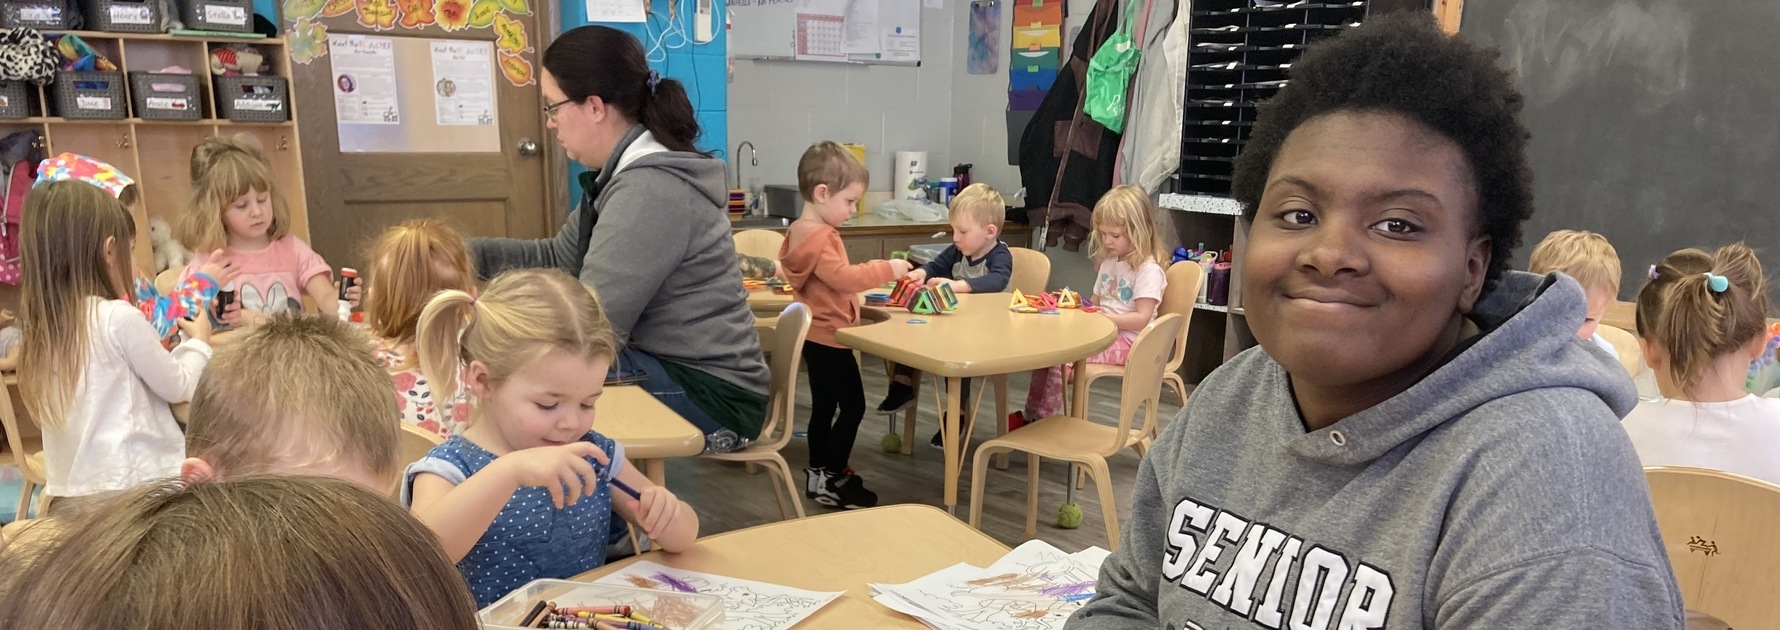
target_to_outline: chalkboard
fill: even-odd
[[[1620,298],[1631,300],[1646,281],[1648,266],[1678,248],[1711,247],[1745,239],[1772,269],[1780,269],[1780,196],[1773,193],[1780,176],[1780,82],[1774,79],[1780,56],[1773,34],[1780,30],[1780,1],[1760,0],[1468,0],[1464,5],[1460,33],[1503,52],[1499,62],[1513,73],[1525,98],[1525,121],[1532,134],[1528,156],[1535,175],[1535,214],[1525,225],[1525,241],[1516,261],[1523,264],[1533,245],[1552,229],[1586,229],[1604,234],[1617,247],[1624,272]]]

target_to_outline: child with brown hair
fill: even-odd
[[[200,253],[222,248],[231,252],[240,275],[233,286],[224,286],[223,291],[233,291],[236,297],[221,314],[221,322],[228,325],[263,322],[267,316],[290,310],[302,310],[301,299],[307,295],[319,312],[330,317],[337,316],[337,297],[329,265],[301,239],[290,233],[292,219],[276,187],[270,163],[247,136],[207,138],[192,150],[190,167],[193,192],[191,207],[177,221],[176,234],[183,245]],[[186,267],[187,276],[209,263],[209,254],[196,254]]]
[[[1678,250],[1650,268],[1650,281],[1639,291],[1635,322],[1644,356],[1655,373],[1662,398],[1641,402],[1622,422],[1644,466],[1687,466],[1722,470],[1780,484],[1780,400],[1747,393],[1744,386],[1751,362],[1765,353],[1768,338],[1766,317],[1768,303],[1762,266],[1750,247],[1736,242],[1711,253],[1696,249]]]
[[[464,237],[443,221],[424,219],[406,222],[385,231],[372,248],[370,272],[366,289],[365,313],[375,340],[376,356],[393,379],[401,420],[446,438],[458,432],[468,419],[469,407],[467,391],[460,385],[452,389],[458,393],[448,400],[440,398],[420,368],[414,348],[420,316],[428,301],[440,291],[453,290],[475,294],[475,274]]]
[[[1166,282],[1162,261],[1167,260],[1166,249],[1154,222],[1155,208],[1148,195],[1141,187],[1127,184],[1113,188],[1098,201],[1093,210],[1092,258],[1098,263],[1092,303],[1117,326],[1118,335],[1108,348],[1086,359],[1088,363],[1124,365],[1131,345],[1139,333],[1156,318]],[[1034,370],[1024,413],[1026,420],[1035,421],[1062,413],[1064,384],[1070,381],[1073,365],[1064,365]]]
[[[803,355],[810,376],[811,416],[808,427],[809,465],[806,469],[806,495],[824,506],[852,509],[876,506],[877,497],[847,465],[866,406],[858,365],[851,350],[840,346],[835,337],[837,329],[857,325],[861,314],[858,293],[890,281],[911,271],[908,260],[874,260],[851,265],[837,228],[850,217],[868,182],[869,172],[847,149],[829,140],[810,146],[799,161],[798,178],[804,205],[803,215],[791,224],[778,256],[785,276],[792,284],[795,298],[809,307],[812,320]]]
[[[1588,307],[1585,319],[1577,334],[1580,338],[1590,340],[1617,360],[1618,353],[1609,342],[1596,332],[1603,316],[1617,298],[1621,276],[1621,264],[1615,249],[1603,235],[1594,232],[1564,229],[1551,232],[1533,249],[1529,257],[1528,272],[1541,276],[1556,272],[1562,272],[1577,280],[1584,288]]]
[[[262,476],[214,483],[182,484],[171,482],[142,486],[67,522],[59,537],[0,548],[0,618],[0,630],[36,630],[48,628],[281,628],[294,630],[475,630],[479,625],[473,600],[431,533],[386,498],[347,482],[328,478]]]
[[[666,552],[689,549],[698,535],[698,516],[685,503],[626,463],[622,446],[592,429],[595,405],[604,388],[604,378],[619,348],[594,292],[562,270],[512,270],[493,279],[479,297],[451,289],[435,295],[421,314],[417,342],[421,366],[440,396],[449,398],[461,381],[476,400],[475,420],[406,470],[401,490],[403,501],[437,535],[448,557],[456,562],[480,606],[486,606],[535,578],[568,578],[604,564],[608,545],[624,539],[628,530],[612,514],[630,521]]]
[[[20,391],[26,407],[42,426],[47,481],[45,494],[56,498],[49,507],[57,513],[81,509],[104,497],[177,472],[184,455],[183,437],[168,405],[189,400],[210,356],[210,324],[203,318],[176,320],[189,339],[170,353],[140,311],[126,299],[133,274],[132,254],[135,226],[129,211],[112,193],[88,182],[66,179],[40,184],[27,198],[21,236],[23,277],[20,304],[22,335],[21,363],[32,367],[20,374]]]
[[[948,284],[955,293],[991,293],[1005,290],[1011,279],[1013,260],[1010,250],[999,238],[1006,214],[1005,201],[1000,193],[986,184],[976,182],[962,190],[952,199],[949,218],[953,243],[932,260],[907,274],[907,278],[933,286]],[[885,397],[877,408],[879,412],[889,414],[900,412],[915,402],[913,383],[920,373],[913,368],[898,365],[895,369]],[[970,379],[964,379],[960,388],[963,399],[970,400]],[[942,445],[940,432],[936,432],[929,443],[937,448]]]
[[[361,333],[332,318],[287,312],[244,332],[216,352],[193,395],[185,438],[187,456],[179,470],[187,483],[257,474],[296,474],[338,477],[388,495],[400,474],[400,431],[386,373],[372,356]]]

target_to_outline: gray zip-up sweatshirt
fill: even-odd
[[[588,195],[554,238],[532,240],[497,238],[471,239],[478,272],[488,277],[510,268],[551,267],[563,269],[597,290],[605,313],[622,341],[661,360],[695,368],[749,391],[766,395],[771,380],[747,302],[726,212],[728,197],[723,162],[700,154],[669,151],[638,125],[617,144],[612,156],[594,180]]]
[[[1485,332],[1406,392],[1318,431],[1306,433],[1283,369],[1261,347],[1246,351],[1209,376],[1139,466],[1132,517],[1124,523],[1122,545],[1103,565],[1097,597],[1069,619],[1069,628],[1195,629],[1547,628],[1679,629],[1683,623],[1681,599],[1658,531],[1637,456],[1617,421],[1638,402],[1623,369],[1573,333],[1586,313],[1585,296],[1574,279],[1510,272],[1479,305],[1471,319]]]

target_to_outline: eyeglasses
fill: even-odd
[[[548,119],[552,121],[556,120],[557,110],[563,106],[574,102],[574,99],[570,98],[546,105],[541,109]]]

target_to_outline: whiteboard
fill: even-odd
[[[735,58],[782,61],[795,60],[798,4],[799,0],[727,0],[729,26],[728,41],[731,53]],[[903,5],[910,10],[899,13],[916,15],[915,22],[906,26],[913,32],[919,47],[919,16],[921,0],[847,0],[851,2],[875,2]],[[918,65],[918,55],[914,63],[876,61],[869,55],[850,55],[847,63],[870,64]],[[883,27],[895,28],[895,24],[887,24]]]

